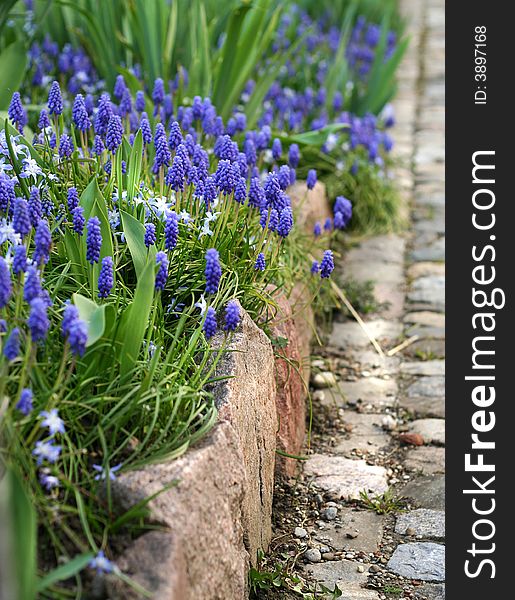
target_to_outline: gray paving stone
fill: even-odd
[[[432,476],[421,476],[409,482],[401,491],[402,496],[413,499],[420,508],[428,508],[438,510],[445,510],[445,475],[434,475]]]
[[[366,571],[360,574],[357,569],[359,563],[357,563],[347,560],[340,560],[308,565],[304,567],[305,572],[312,578],[321,583],[333,591],[336,585],[342,590],[343,594],[339,600],[379,600],[379,595],[375,591],[364,589],[362,586],[366,584],[368,575]]]
[[[415,595],[416,600],[445,600],[445,584],[425,584],[417,588]]]
[[[441,358],[445,357],[445,340],[437,338],[424,338],[419,340],[418,340],[408,346],[404,352],[405,355],[420,359],[426,359],[427,357],[436,358]]]
[[[417,262],[409,266],[407,270],[407,276],[411,279],[415,279],[422,276],[439,275],[445,275],[445,264],[440,262],[430,262],[420,261],[422,262]]]
[[[346,404],[363,406],[372,411],[375,409],[381,410],[386,407],[390,407],[394,405],[397,395],[398,389],[396,379],[385,379],[374,377],[368,377],[353,381],[340,381],[337,388],[335,388],[325,395],[324,405],[330,405],[345,406]]]
[[[351,261],[347,255],[344,265],[345,279],[351,279],[363,283],[369,281],[376,283],[390,283],[400,286],[404,284],[404,265],[397,263],[389,263],[382,260],[366,261],[355,259]]]
[[[414,224],[414,228],[415,232],[424,233],[435,233],[441,235],[445,234],[445,220],[444,216],[441,212],[433,218],[423,219],[418,221]]]
[[[413,325],[407,328],[405,334],[408,336],[417,336],[421,339],[434,339],[445,340],[445,327],[433,327],[418,325]],[[428,306],[426,305],[422,305],[423,307]],[[438,312],[433,314],[439,314]]]
[[[404,577],[426,581],[445,581],[445,546],[429,542],[420,542],[418,543],[409,543],[399,545],[395,550],[387,565],[389,569],[395,573]]]
[[[362,368],[369,371],[374,375],[379,376],[396,374],[398,370],[401,360],[399,356],[388,357],[386,356],[380,356],[374,349],[368,350],[352,350],[349,354],[350,361],[353,362],[359,363]]]
[[[327,492],[330,496],[340,499],[359,499],[361,490],[368,490],[372,493],[377,494],[384,493],[388,487],[386,469],[382,467],[368,464],[363,460],[353,460],[338,456],[318,455],[313,455],[306,461],[304,471],[306,476],[312,478],[315,486]]]
[[[445,446],[445,420],[441,418],[426,418],[422,419],[416,420],[411,423],[410,430],[415,433],[419,433],[424,439],[427,444],[432,444],[441,446]]]
[[[361,414],[354,411],[346,411],[343,416],[343,420],[346,426],[351,426],[352,430],[339,438],[334,450],[335,452],[344,454],[356,449],[366,452],[376,451],[383,447],[387,446],[391,440],[390,436],[382,429],[381,422],[381,416],[370,414]]]
[[[346,261],[351,262],[359,261],[368,262],[380,261],[386,263],[396,263],[404,265],[405,239],[395,234],[385,234],[387,235],[375,236],[361,242],[356,246],[350,249],[346,256]]]
[[[418,361],[401,363],[400,372],[407,375],[430,376],[445,376],[445,361],[441,360],[429,360],[427,361]]]
[[[432,276],[425,276],[414,280],[412,284],[412,290],[408,294],[408,299],[410,302],[428,304],[437,310],[444,310],[445,306],[445,276]]]
[[[445,400],[442,396],[437,398],[431,397],[416,397],[408,398],[402,397],[399,401],[399,407],[404,409],[413,415],[417,418],[445,418]]]
[[[445,511],[421,508],[400,514],[397,518],[395,528],[395,532],[402,535],[407,535],[407,530],[412,530],[411,535],[421,536],[423,538],[438,539],[440,540],[445,539]]]
[[[433,327],[438,328],[445,328],[445,315],[440,313],[429,311],[417,311],[415,312],[410,312],[405,315],[403,319],[404,323],[409,324],[415,324],[421,326]]]
[[[422,446],[409,451],[404,462],[405,469],[416,472],[421,472],[424,474],[440,474],[445,473],[445,449],[441,447],[429,446]]]
[[[445,378],[440,376],[435,376],[433,377],[421,377],[408,387],[407,392],[407,397],[417,397],[421,396],[432,397],[445,397]]]
[[[436,241],[424,248],[413,250],[410,255],[411,260],[416,262],[421,261],[445,261],[445,238],[440,238],[436,240]]]
[[[377,551],[383,535],[384,517],[368,510],[364,511],[357,511],[350,508],[340,508],[336,522],[329,528],[318,531],[315,536],[316,540],[328,545],[336,551],[359,551],[369,553]]]
[[[372,347],[371,343],[363,329],[357,322],[351,321],[347,321],[343,323],[334,323],[333,329],[330,338],[330,345],[344,350],[352,347],[356,349],[363,348]],[[376,340],[387,346],[397,341],[402,334],[402,324],[397,322],[381,319],[377,319],[366,322],[367,330],[374,336]]]

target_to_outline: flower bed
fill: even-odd
[[[353,204],[339,192],[342,180],[356,198],[364,187],[368,197],[353,210],[362,228],[389,185],[387,175],[391,140],[384,130],[393,121],[384,106],[393,92],[393,74],[404,44],[395,41],[387,18],[380,26],[370,25],[349,11],[338,28],[327,18],[315,21],[296,6],[284,11],[267,0],[240,10],[227,7],[227,24],[217,23],[209,0],[197,0],[188,8],[199,31],[190,35],[206,46],[200,58],[189,49],[187,70],[168,45],[178,18],[176,3],[138,1],[114,13],[104,2],[93,10],[94,0],[80,0],[74,8],[51,5],[52,24],[68,22],[75,27],[51,32],[62,41],[57,45],[44,29],[44,3],[29,3],[8,22],[0,11],[0,66],[9,67],[13,84],[0,91],[0,108],[8,109],[0,127],[0,420],[3,512],[16,548],[6,569],[14,574],[8,596],[62,598],[93,590],[109,575],[112,594],[144,594],[141,585],[165,595],[218,597],[196,581],[205,552],[219,547],[229,571],[218,570],[211,580],[220,581],[232,571],[235,587],[219,597],[238,597],[245,592],[245,569],[268,544],[276,447],[278,471],[293,475],[304,439],[306,367],[315,309],[331,304],[328,280],[334,268],[331,240],[352,221]],[[173,566],[161,592],[150,557],[141,573],[135,568],[144,548],[154,553],[160,548]],[[202,542],[196,529],[188,529],[188,515],[198,514],[197,525],[209,529],[207,515],[218,503],[221,518]],[[145,43],[117,44],[142,31]],[[109,46],[98,35],[104,29],[117,33]],[[328,209],[323,181],[327,181],[334,212]],[[219,39],[203,26],[211,18]],[[230,532],[225,543],[216,539],[226,526]],[[173,531],[147,531],[157,523]],[[334,76],[344,63],[346,76]],[[106,57],[89,41],[96,40]],[[381,217],[379,227],[392,225]]]

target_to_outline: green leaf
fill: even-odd
[[[8,108],[13,92],[18,90],[24,77],[27,63],[27,54],[25,46],[21,41],[16,41],[5,48],[0,54],[0,70],[2,83],[0,85],[0,110],[4,110]]]
[[[8,597],[32,600],[35,596],[36,572],[36,551],[37,543],[36,514],[34,508],[25,488],[20,474],[10,467],[0,480],[0,519],[6,526],[2,534],[7,546],[8,556],[3,557],[6,563],[6,574],[12,572],[12,580],[5,581],[6,588],[12,595]]]
[[[132,216],[124,211],[120,211],[121,220],[125,236],[133,261],[138,280],[149,258],[153,265],[155,261],[155,257],[156,251],[153,245],[147,250],[144,242],[145,228],[143,224]]]
[[[73,301],[77,308],[81,319],[87,323],[88,329],[88,339],[86,347],[93,345],[97,340],[101,338],[104,333],[106,320],[105,319],[105,311],[106,305],[98,305],[93,301],[85,297],[78,293],[73,293]]]
[[[154,299],[155,273],[155,265],[149,262],[142,272],[137,284],[133,300],[129,306],[124,311],[118,337],[122,344],[121,351],[121,376],[127,375],[133,368],[138,358],[142,344],[145,332],[148,326],[149,315]]]
[[[40,592],[46,589],[55,583],[69,579],[78,573],[87,566],[94,556],[94,553],[84,553],[75,557],[63,565],[59,566],[37,582],[37,591]]]
[[[131,202],[139,190],[139,183],[143,157],[142,153],[143,149],[142,131],[139,129],[136,135],[130,153],[127,170],[127,189],[129,202],[130,200]]]

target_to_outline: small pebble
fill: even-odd
[[[315,563],[316,563],[320,562],[322,557],[321,554],[320,550],[315,548],[311,548],[313,549],[308,549],[304,554],[305,559],[310,562]]]
[[[411,536],[415,535],[416,533],[415,529],[408,527],[405,532],[406,535]]]
[[[326,372],[322,372],[315,375],[313,379],[313,384],[315,388],[320,389],[336,386],[337,382],[334,373],[327,371]]]
[[[394,430],[397,426],[397,421],[390,415],[385,415],[382,420],[382,427],[387,430],[390,431]]]
[[[325,398],[325,394],[323,390],[316,390],[312,395],[313,400],[319,402],[324,402]]]
[[[357,570],[360,573],[364,573],[365,569],[366,568],[362,565],[358,565]]]
[[[338,511],[336,507],[332,506],[329,506],[322,511],[322,517],[327,521],[331,521],[335,519],[337,515]]]
[[[294,536],[300,539],[307,537],[307,532],[304,528],[300,527],[296,527],[294,531]]]

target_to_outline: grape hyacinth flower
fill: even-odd
[[[51,475],[47,472],[41,472],[39,475],[39,479],[41,486],[45,488],[46,491],[49,491],[55,488],[60,486],[60,482],[58,477]]]
[[[48,108],[50,114],[60,115],[63,111],[63,101],[61,92],[59,84],[57,81],[53,81],[49,92],[48,99]]]
[[[130,92],[128,88],[126,88],[120,101],[119,109],[119,113],[121,117],[125,117],[131,114],[132,110],[132,97]]]
[[[111,481],[117,480],[115,473],[122,467],[122,463],[121,463],[113,467],[109,467],[105,468],[101,465],[95,464],[92,465],[93,469],[98,473],[94,478],[96,481],[103,481],[107,479]]]
[[[286,165],[282,165],[279,169],[278,173],[278,177],[280,188],[284,191],[290,186],[291,182],[291,175],[290,168]]]
[[[62,134],[59,145],[59,155],[62,159],[66,158],[70,158],[73,152],[74,147],[72,138],[66,134]]]
[[[183,138],[180,126],[178,122],[174,120],[171,124],[170,129],[170,135],[169,133],[168,143],[171,150],[176,150],[179,145],[183,143]]]
[[[28,388],[24,388],[20,394],[20,398],[15,407],[15,408],[25,416],[27,416],[32,411],[33,407],[33,395],[32,391]]]
[[[82,94],[77,94],[74,100],[72,111],[72,116],[74,123],[76,127],[79,131],[84,132],[90,128],[92,124],[88,114]]]
[[[122,143],[123,133],[123,127],[121,119],[118,115],[111,115],[107,128],[106,137],[106,148],[114,154]]]
[[[236,183],[235,175],[233,167],[230,161],[225,159],[219,161],[217,169],[215,175],[216,183],[220,190],[222,192],[226,195],[230,194],[234,191]]]
[[[12,293],[12,284],[10,271],[9,266],[7,262],[4,258],[0,256],[0,308],[5,307],[8,303],[11,297]]]
[[[35,342],[43,341],[46,337],[50,324],[47,314],[47,305],[42,298],[36,297],[30,303],[30,313],[27,321],[31,334],[32,340]]]
[[[38,188],[34,186],[30,192],[28,203],[29,214],[31,223],[33,227],[36,227],[38,223],[42,216],[42,205],[40,196],[40,192]]]
[[[135,110],[140,113],[144,112],[145,110],[145,96],[143,91],[139,89],[136,93],[135,104]]]
[[[65,308],[63,316],[61,328],[63,336],[68,342],[72,351],[75,355],[82,356],[84,354],[88,337],[88,331],[87,324],[80,318],[78,309],[75,305],[68,303]]]
[[[334,207],[335,219],[335,227],[342,229],[346,227],[352,217],[352,204],[348,199],[343,196],[337,196]],[[340,222],[340,218],[337,226],[336,220],[336,216],[338,213],[341,214],[341,226],[339,226]]]
[[[33,300],[41,295],[42,290],[39,272],[35,266],[31,264],[28,268],[26,272],[24,287],[24,300],[29,303]]]
[[[113,110],[109,94],[105,93],[100,96],[98,103],[98,109],[96,114],[94,126],[95,132],[99,135],[105,135],[107,131],[108,124],[113,113]]]
[[[21,197],[17,197],[14,202],[13,221],[13,225],[14,231],[24,237],[29,233],[32,227],[29,210],[29,206],[26,200]]]
[[[104,142],[103,142],[102,138],[98,135],[96,135],[94,139],[94,145],[93,150],[95,155],[99,156],[104,152],[105,148]]]
[[[313,233],[315,237],[319,237],[320,236],[322,232],[322,228],[320,222],[318,221],[314,224]]]
[[[111,256],[107,256],[102,259],[101,269],[99,274],[98,283],[98,298],[107,298],[112,290],[114,282],[113,265],[113,260]]]
[[[234,331],[240,323],[240,309],[238,303],[234,300],[232,300],[227,303],[225,314],[225,320],[224,331]]]
[[[290,166],[296,169],[298,166],[300,159],[300,153],[299,148],[297,144],[292,144],[289,149],[288,159],[289,163]]]
[[[156,275],[155,284],[155,289],[162,291],[165,289],[166,282],[168,277],[168,273],[169,263],[168,258],[165,252],[160,251],[156,253],[156,265],[158,265],[158,270]]]
[[[249,206],[260,209],[264,206],[265,202],[265,194],[258,177],[253,177],[251,180],[248,194],[249,198]]]
[[[100,258],[100,253],[102,242],[102,238],[99,217],[92,217],[88,220],[87,227],[87,234],[86,243],[87,247],[86,258],[90,264],[98,263]]]
[[[240,204],[244,204],[246,200],[247,196],[247,192],[246,181],[244,177],[239,177],[234,191],[234,199]]]
[[[256,260],[254,265],[254,269],[258,271],[264,271],[266,267],[266,262],[265,257],[263,253],[259,253]]]
[[[48,429],[51,436],[53,436],[59,433],[65,434],[65,430],[64,421],[59,417],[58,413],[58,409],[54,408],[49,411],[42,411],[39,413],[39,417],[42,418],[41,427]]]
[[[152,223],[147,223],[145,226],[144,242],[146,247],[149,248],[151,245],[155,245],[156,241],[156,229],[154,224]]]
[[[179,231],[178,222],[178,217],[176,212],[172,211],[167,214],[165,229],[165,247],[168,251],[172,251],[176,247],[178,238]]]
[[[279,221],[277,227],[277,231],[278,235],[284,238],[288,236],[293,226],[293,214],[291,208],[287,206],[280,212],[279,217]]]
[[[142,134],[142,138],[143,142],[147,145],[151,143],[153,138],[150,124],[146,113],[143,113],[141,119],[140,123],[140,127]]]
[[[163,79],[157,78],[154,83],[152,95],[152,99],[157,111],[157,107],[164,102],[165,92],[164,84]]]
[[[333,254],[331,250],[325,250],[322,260],[320,264],[320,276],[323,278],[329,278],[334,269],[334,263]]]
[[[20,132],[27,123],[27,116],[22,104],[21,99],[19,92],[14,92],[10,104],[8,108],[8,115],[11,121]]]
[[[71,187],[68,189],[67,198],[67,203],[69,211],[73,213],[74,209],[78,207],[79,203],[79,198],[77,190],[75,187]]]
[[[20,351],[20,331],[17,327],[12,330],[7,339],[3,348],[3,353],[9,362],[13,360],[19,355]]]
[[[59,458],[62,448],[62,447],[54,444],[50,441],[37,441],[35,448],[32,453],[37,459],[36,463],[39,467],[44,461],[51,463],[55,463]]]
[[[272,144],[272,154],[275,161],[279,161],[282,155],[282,146],[281,142],[279,138],[275,138]]]
[[[218,287],[221,279],[222,271],[219,260],[219,254],[217,250],[213,248],[206,250],[205,261],[206,259],[205,274],[205,278],[206,282],[205,291],[206,294],[214,294],[218,291]]]
[[[327,231],[331,231],[332,229],[332,221],[330,217],[327,217],[324,223],[324,230]]]
[[[121,100],[125,91],[127,88],[123,75],[118,75],[116,78],[114,87],[113,92],[114,95],[117,100]]]
[[[206,313],[205,322],[204,320],[203,329],[206,339],[210,339],[215,335],[217,327],[216,313],[213,307],[208,307]]]
[[[316,274],[319,273],[320,269],[320,265],[318,261],[314,260],[311,267],[311,272],[312,274]]]
[[[0,174],[0,210],[7,212],[8,208],[12,208],[15,201],[14,183],[8,176],[4,174]]]
[[[43,131],[52,126],[48,115],[48,111],[46,109],[42,109],[39,116],[38,123],[38,130]]]
[[[164,127],[162,123],[157,123],[155,130],[154,138],[155,154],[153,169],[154,174],[158,173],[160,168],[169,165],[171,158],[171,153],[168,144]]]
[[[103,551],[101,551],[89,562],[89,567],[96,570],[97,574],[106,574],[111,573],[115,571],[116,567],[105,555]]]
[[[77,206],[72,212],[72,217],[73,229],[78,235],[82,236],[85,224],[84,211],[83,207]]]
[[[185,175],[186,175],[183,161],[182,156],[176,155],[173,160],[172,166],[168,170],[166,177],[166,184],[170,186],[174,191],[184,191]]]
[[[12,265],[13,273],[18,276],[25,272],[27,268],[27,256],[26,247],[22,244],[16,246],[14,252],[14,256]]]
[[[306,184],[309,190],[312,190],[315,186],[317,182],[317,175],[316,170],[312,169],[311,168],[308,172],[306,180]]]
[[[34,239],[35,244],[34,261],[39,265],[42,263],[46,264],[49,259],[52,240],[48,222],[46,219],[41,219],[37,227]]]

